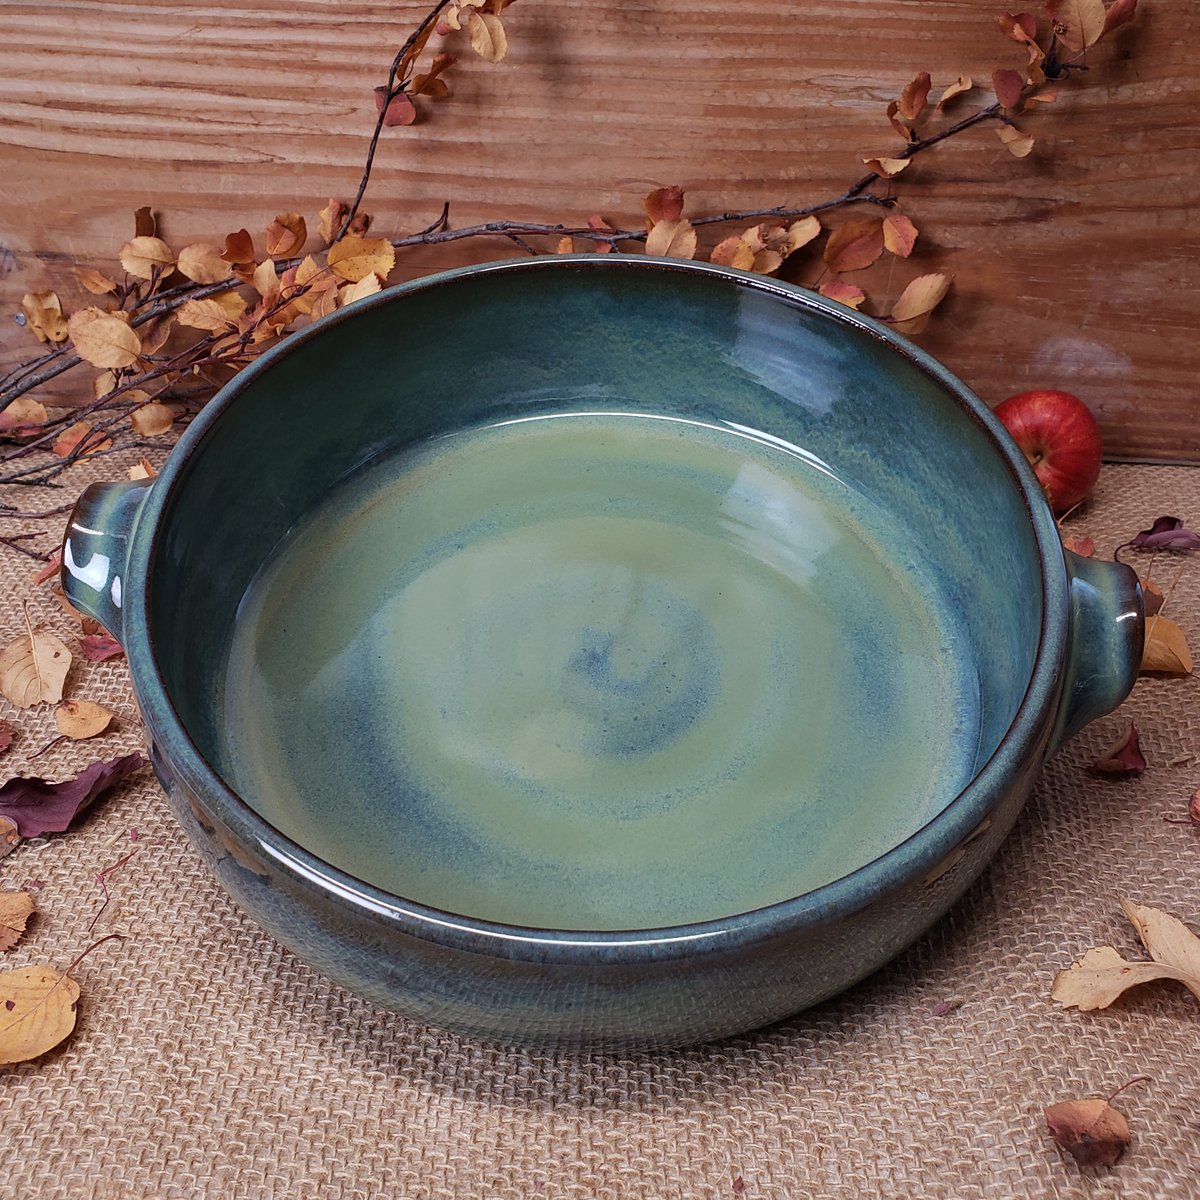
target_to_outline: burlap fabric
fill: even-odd
[[[1120,712],[1086,729],[1048,766],[1024,815],[989,871],[942,923],[893,964],[847,994],[770,1030],[683,1052],[616,1057],[549,1055],[480,1045],[376,1010],[318,976],[263,934],[217,889],[175,827],[157,785],[148,776],[111,794],[75,832],[21,847],[0,864],[0,888],[38,881],[39,912],[23,942],[0,965],[48,962],[61,967],[99,934],[121,931],[73,972],[83,991],[76,1034],[40,1061],[0,1070],[0,1196],[5,1200],[313,1197],[362,1200],[731,1198],[922,1197],[985,1200],[1025,1197],[1120,1197],[1139,1200],[1200,1196],[1200,1007],[1179,985],[1151,984],[1101,1013],[1063,1012],[1048,997],[1053,974],[1090,946],[1109,943],[1138,958],[1136,938],[1117,907],[1121,897],[1164,907],[1200,929],[1198,832],[1162,820],[1182,813],[1200,778],[1200,679],[1143,679]],[[123,661],[74,670],[68,694],[102,701],[123,715],[120,732],[28,760],[53,735],[49,711],[0,709],[21,733],[0,768],[58,777],[141,742]],[[1200,468],[1107,466],[1093,504],[1070,525],[1096,537],[1102,554],[1164,512],[1200,521]],[[1061,1098],[1107,1093],[1137,1075],[1151,1076],[1116,1101],[1132,1124],[1133,1146],[1114,1170],[1079,1168],[1048,1140],[1041,1108]],[[22,606],[65,631],[69,625],[46,594],[31,596],[28,561],[1,547],[0,636],[20,631]],[[1107,781],[1088,772],[1098,753],[1132,717],[1151,767],[1139,780]],[[1200,648],[1200,562],[1190,564],[1171,601],[1171,612]],[[134,858],[107,879],[112,901],[89,934],[103,895],[95,875],[135,848]],[[1179,559],[1157,566],[1169,584]]]

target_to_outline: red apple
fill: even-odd
[[[1011,396],[993,410],[1028,458],[1055,514],[1063,514],[1088,496],[1097,481],[1101,466],[1102,444],[1096,420],[1086,405],[1072,393],[1052,389],[1034,389]]]

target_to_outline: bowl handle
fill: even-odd
[[[98,620],[114,638],[122,640],[122,606],[125,595],[126,568],[130,538],[140,507],[150,488],[150,481],[95,483],[86,489],[76,503],[69,519],[62,549],[61,581],[66,598],[79,611]]]
[[[1136,573],[1125,564],[1085,558],[1065,550],[1070,594],[1071,622],[1063,692],[1052,744],[1056,748],[1090,721],[1115,709],[1129,694],[1137,678],[1142,658],[1144,637],[1144,611],[1141,587]]]

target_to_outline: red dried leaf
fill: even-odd
[[[1093,769],[1099,773],[1121,777],[1138,776],[1146,770],[1147,763],[1140,750],[1138,729],[1131,721],[1128,730],[1116,740],[1094,764]]]
[[[997,19],[1001,30],[1014,40],[1021,42],[1026,42],[1036,38],[1038,24],[1036,16],[1028,12],[1016,14],[1005,12]]]
[[[643,202],[649,228],[661,221],[676,221],[681,218],[685,193],[681,186],[659,187],[647,195]]]
[[[30,838],[67,830],[81,811],[112,786],[149,765],[149,761],[139,752],[109,760],[93,763],[72,779],[54,783],[38,778],[17,777],[0,786],[0,816],[13,823],[20,838]]]
[[[40,585],[50,579],[58,576],[62,566],[61,549],[55,550],[42,568],[32,576],[32,582],[36,585]]]
[[[1094,538],[1086,535],[1081,537],[1063,536],[1062,541],[1064,548],[1082,557],[1089,558],[1095,556],[1096,546]]]
[[[124,649],[116,639],[107,634],[84,635],[79,641],[82,654],[91,662],[101,662],[124,654]]]
[[[603,217],[598,214],[592,214],[587,221],[587,227],[598,231],[613,232],[613,227],[605,221]],[[594,252],[599,253],[612,252],[613,244],[608,241],[598,241],[594,243]]]
[[[1109,7],[1106,14],[1103,32],[1105,35],[1120,26],[1125,24],[1134,19],[1138,0],[1117,0]]]
[[[827,240],[823,256],[826,266],[835,273],[843,273],[866,268],[878,260],[884,252],[883,220],[869,218],[850,221],[834,230]]]
[[[1024,79],[1020,73],[1010,68],[1001,68],[992,73],[993,86],[998,102],[1007,109],[1015,109],[1020,105],[1024,86]]]
[[[1058,1145],[1072,1155],[1079,1164],[1085,1166],[1113,1166],[1130,1143],[1130,1131],[1126,1119],[1103,1098],[1096,1098],[1064,1101],[1047,1107],[1044,1112],[1051,1135]]]
[[[1119,547],[1118,550],[1130,547],[1154,550],[1191,551],[1200,549],[1200,534],[1185,527],[1182,518],[1171,516],[1161,516],[1155,520],[1150,528],[1139,532],[1128,542]]]
[[[374,89],[375,104],[377,114],[384,111],[385,101],[387,105],[383,120],[384,126],[406,126],[414,123],[418,115],[417,110],[407,92],[397,92],[387,101],[388,89],[384,86],[379,86]]]
[[[819,291],[821,295],[836,301],[857,310],[866,300],[866,294],[860,287],[835,279],[827,281],[820,286]]]

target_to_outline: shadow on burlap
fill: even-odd
[[[1118,899],[1163,906],[1200,930],[1200,847],[1193,829],[1165,823],[1200,783],[1200,681],[1143,679],[1120,712],[1086,729],[1048,766],[1018,826],[981,882],[913,949],[850,993],[766,1031],[683,1052],[617,1057],[549,1055],[478,1044],[379,1011],[324,980],[266,937],[219,891],[175,828],[158,787],[148,776],[115,791],[71,834],[22,846],[0,864],[0,888],[38,881],[39,913],[5,967],[45,961],[61,967],[98,935],[121,931],[74,971],[83,991],[76,1034],[44,1059],[0,1071],[0,1197],[25,1200],[323,1197],[359,1200],[718,1198],[915,1197],[980,1200],[1034,1197],[1117,1197],[1144,1200],[1194,1196],[1200,1171],[1200,1008],[1180,986],[1148,985],[1101,1013],[1063,1012],[1048,999],[1052,974],[1094,944],[1141,956]],[[75,669],[67,694],[101,701],[119,712],[122,728],[100,741],[28,757],[54,735],[49,711],[0,709],[21,730],[3,771],[64,777],[93,757],[112,757],[142,742],[123,661]],[[1102,554],[1164,512],[1200,521],[1200,469],[1107,466],[1093,504],[1069,524],[1095,537]],[[1080,1169],[1048,1140],[1040,1110],[1055,1099],[1108,1093],[1137,1074],[1152,1077],[1119,1097],[1134,1143],[1115,1170]],[[65,633],[70,625],[50,596],[29,586],[30,561],[1,548],[0,641],[20,632],[22,607]],[[1089,774],[1088,766],[1129,718],[1137,722],[1150,768],[1140,780],[1110,781]],[[1199,565],[1189,567],[1171,600],[1171,613],[1200,647]],[[102,899],[95,874],[135,849],[134,858],[107,880],[112,901],[89,933]],[[1169,583],[1175,559],[1159,568]]]

